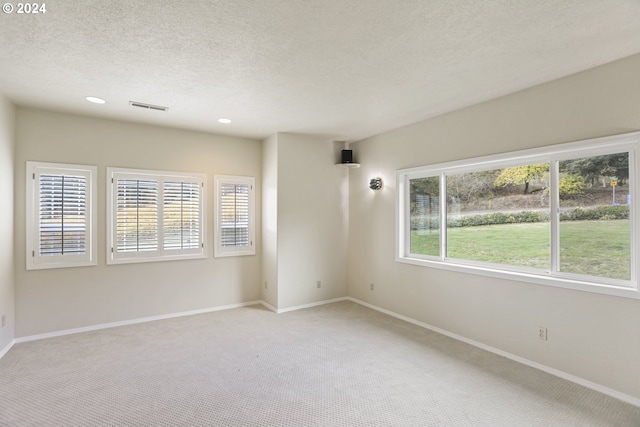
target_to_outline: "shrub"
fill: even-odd
[[[518,212],[493,212],[485,214],[454,217],[447,218],[447,227],[451,228],[493,225],[500,224],[527,223],[545,222],[549,220],[549,216],[547,212],[543,211],[522,211]],[[564,211],[560,215],[560,220],[565,221],[596,220],[616,220],[629,218],[629,209],[628,205],[617,205],[615,206],[599,206],[591,208],[576,208]],[[434,230],[439,229],[439,218],[412,218],[411,223],[411,230],[426,229],[430,229]]]
[[[559,192],[560,198],[564,198],[582,194],[584,189],[586,185],[584,178],[580,175],[574,174],[566,174],[561,176],[559,183]]]
[[[599,206],[591,208],[577,208],[565,211],[560,214],[560,219],[564,221],[593,220],[608,220],[629,219],[629,205],[606,205],[604,206]]]

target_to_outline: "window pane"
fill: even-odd
[[[130,252],[153,251],[158,250],[158,181],[153,181],[129,179],[117,179],[117,214],[116,227],[118,252]]]
[[[87,185],[85,176],[74,176],[59,174],[41,174],[39,182],[39,255],[48,255],[82,254],[86,252],[86,242],[87,220],[86,191]]]
[[[451,175],[446,177],[447,199],[447,257],[548,270],[550,263],[550,237],[548,183],[549,163],[541,163],[491,170]]]
[[[440,242],[439,211],[440,202],[439,177],[427,177],[423,178],[411,179],[409,187],[410,195],[410,252],[416,254],[436,256],[440,256]]]
[[[200,185],[195,182],[164,182],[164,249],[170,250],[174,249],[196,249],[201,246],[200,237]]]
[[[629,157],[627,152],[614,154],[574,159],[560,162],[559,170],[560,224],[559,271],[618,279],[630,280],[630,235],[629,206],[630,202]]]
[[[221,193],[220,198],[220,204],[221,246],[225,247],[236,246],[250,246],[249,231],[249,185],[245,184],[240,184],[222,183],[220,189]]]

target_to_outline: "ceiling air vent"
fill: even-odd
[[[168,107],[161,106],[155,105],[139,102],[133,101],[129,101],[130,106],[152,110],[163,111],[167,111]]]

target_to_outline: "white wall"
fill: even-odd
[[[12,103],[0,95],[0,206],[3,206],[0,210],[0,316],[5,315],[6,323],[4,327],[0,327],[0,353],[11,344],[14,338],[14,265],[13,246],[14,190],[14,145],[15,109]]]
[[[346,274],[348,230],[348,210],[347,171],[335,166],[336,161],[335,144],[325,139],[297,134],[279,133],[278,138],[278,309],[347,296]],[[317,281],[321,281],[321,288],[317,289]]]
[[[370,138],[350,145],[363,167],[351,171],[350,194],[349,287],[350,296],[544,365],[554,368],[640,399],[640,301],[453,272],[395,262],[395,170],[404,168],[640,130],[640,54],[614,63]],[[369,178],[381,175],[385,183],[383,190],[375,193],[367,188]],[[548,342],[538,340],[536,334],[539,324],[548,327]],[[369,283],[375,283],[375,291],[369,289]]]
[[[18,107],[16,126],[15,202],[16,337],[20,337],[99,324],[222,306],[260,299],[261,261],[260,251],[254,256],[213,258],[214,174],[256,176],[257,234],[260,238],[262,148],[260,141],[228,137],[182,130],[84,117]],[[207,231],[208,259],[106,266],[105,218],[106,166],[207,173],[208,178]],[[27,160],[98,165],[98,267],[25,271],[25,164]]]
[[[264,161],[263,170],[265,182],[264,207],[266,212],[263,220],[265,261],[263,274],[269,289],[262,292],[269,303],[279,310],[347,296],[346,272],[348,235],[348,177],[347,170],[334,166],[339,155],[336,150],[343,145],[322,138],[290,133],[280,133],[264,141]],[[322,287],[316,287],[319,280]]]

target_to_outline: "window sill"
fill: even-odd
[[[518,281],[560,288],[634,299],[640,299],[640,293],[637,288],[595,283],[540,274],[516,271],[502,270],[484,266],[469,265],[448,261],[447,262],[406,257],[397,257],[396,261],[402,263],[434,268],[458,272]]]
[[[255,255],[255,250],[250,250],[252,251],[239,251],[235,252],[231,251],[222,251],[224,252],[216,251],[214,254],[214,258],[232,257],[241,256],[251,256]]]
[[[202,254],[174,255],[169,256],[155,257],[116,258],[107,258],[107,265],[130,264],[137,263],[159,262],[185,260],[206,259],[208,254],[204,253]]]
[[[93,267],[97,265],[97,260],[91,260],[89,261],[76,261],[78,262],[70,261],[41,262],[28,262],[26,268],[27,271],[34,270],[57,269],[62,268]]]

